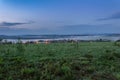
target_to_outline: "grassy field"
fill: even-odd
[[[83,42],[79,43],[60,43],[40,44],[0,44],[0,80],[120,80],[120,43],[108,42]]]

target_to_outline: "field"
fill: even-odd
[[[0,44],[0,80],[120,80],[120,43],[110,42],[83,42],[79,43],[60,43],[40,44]]]

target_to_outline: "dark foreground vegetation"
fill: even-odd
[[[60,43],[40,44],[0,44],[0,80],[120,80],[120,43],[118,42],[83,42],[79,43]]]

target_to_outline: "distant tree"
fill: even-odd
[[[18,42],[16,43],[21,44],[22,44],[22,42],[20,38],[18,38]]]
[[[8,42],[6,38],[4,41],[6,44]]]
[[[1,37],[0,39],[0,43],[1,43],[3,39]]]
[[[115,41],[118,42],[120,42],[120,40]]]

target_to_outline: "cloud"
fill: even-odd
[[[110,20],[116,19],[120,19],[120,12],[118,12],[110,16],[98,19],[97,20],[97,21],[101,21]]]
[[[34,22],[32,21],[28,22],[24,23],[26,22],[21,23],[23,22],[2,22],[0,23],[0,27],[4,27],[15,26],[19,25],[30,24]]]
[[[77,28],[86,28],[97,27],[95,28],[100,27],[112,26],[112,24],[79,24],[77,25],[66,25],[63,27],[72,28],[70,27]]]
[[[62,26],[57,28],[59,29],[48,29],[47,27],[45,28],[35,29],[21,28],[17,28],[5,27],[1,27],[0,30],[0,34],[13,35],[20,35],[24,34],[22,35],[30,34],[34,35],[35,33],[35,35],[44,34],[42,35],[47,34],[85,34],[89,33],[87,34],[92,33],[90,34],[95,33],[110,33],[117,32],[115,33],[119,32],[119,29],[120,27],[113,24],[67,24],[69,25],[66,25]]]

